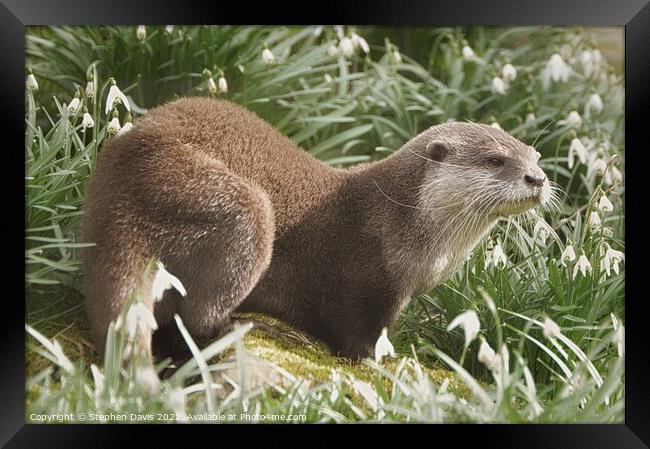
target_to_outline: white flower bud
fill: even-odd
[[[262,58],[264,63],[268,65],[273,63],[275,62],[275,58],[272,52],[267,48],[265,48],[262,53]]]
[[[27,77],[26,80],[26,89],[30,91],[34,91],[38,90],[38,84],[35,77],[31,72]]]
[[[146,27],[143,25],[139,25],[136,30],[136,35],[138,40],[140,41],[144,41],[146,37]]]
[[[502,71],[502,76],[505,81],[508,82],[514,81],[516,78],[517,74],[516,70],[512,64],[508,63],[503,66]]]

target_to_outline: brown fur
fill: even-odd
[[[109,141],[101,152],[88,191],[83,224],[84,240],[98,243],[84,253],[87,307],[98,349],[102,350],[109,321],[115,320],[129,293],[140,283],[147,260],[155,256],[187,287],[186,298],[170,290],[154,309],[160,327],[173,323],[173,313],[179,313],[191,334],[211,337],[224,327],[233,312],[253,311],[271,314],[325,341],[335,353],[355,359],[368,354],[384,326],[391,326],[410,295],[443,281],[458,265],[499,216],[524,211],[539,201],[545,189],[528,186],[521,178],[531,172],[540,175],[532,149],[503,132],[481,125],[454,123],[433,127],[414,138],[387,159],[348,170],[334,169],[318,161],[251,112],[227,102],[201,98],[185,98],[148,111],[130,131]],[[490,204],[470,204],[465,200],[490,189],[490,180],[510,186],[511,198],[499,197]],[[492,153],[507,160],[502,168],[491,167],[485,158]],[[151,347],[151,335],[143,336],[142,348]],[[505,203],[516,205],[505,211]],[[472,182],[487,177],[484,183]]]

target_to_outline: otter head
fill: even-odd
[[[492,219],[522,213],[539,204],[545,203],[550,198],[550,186],[545,174],[538,165],[540,154],[531,146],[527,145],[503,131],[486,125],[460,122],[453,122],[432,127],[409,142],[409,149],[426,161],[423,186],[420,198],[421,206],[433,208],[463,215],[478,215]]]

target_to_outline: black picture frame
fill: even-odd
[[[290,428],[291,438],[271,438],[270,432],[288,429],[284,426],[256,426],[254,431],[244,426],[178,426],[49,425],[25,424],[24,353],[25,349],[24,310],[24,267],[15,261],[23,260],[24,218],[24,152],[24,119],[18,112],[24,110],[25,26],[56,24],[82,25],[121,24],[270,24],[301,24],[322,23],[402,25],[543,25],[625,26],[626,144],[626,254],[626,386],[625,423],[608,425],[504,425],[457,427],[453,425],[409,426],[407,445],[419,441],[457,446],[471,443],[503,448],[641,448],[650,446],[650,361],[647,336],[645,268],[650,265],[645,259],[650,221],[644,217],[650,152],[647,138],[650,103],[650,0],[501,0],[497,1],[475,0],[433,1],[419,0],[346,2],[342,0],[279,6],[276,2],[254,3],[195,0],[176,2],[172,0],[74,0],[68,1],[0,0],[0,123],[5,125],[0,151],[4,167],[0,179],[6,186],[0,223],[5,251],[5,266],[0,275],[2,289],[0,339],[2,350],[0,360],[0,417],[0,443],[10,447],[48,448],[129,447],[135,443],[134,434],[144,432],[163,441],[151,442],[150,446],[167,446],[174,435],[187,444],[198,442],[197,432],[213,433],[211,445],[235,431],[247,443],[251,437],[264,438],[267,445],[339,443],[345,434],[360,430],[380,440],[394,435],[403,426],[295,426]]]

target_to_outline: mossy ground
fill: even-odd
[[[273,332],[255,328],[246,335],[243,342],[244,349],[254,357],[271,362],[308,384],[316,384],[331,380],[332,368],[347,373],[362,381],[373,382],[377,373],[365,363],[352,363],[350,360],[333,356],[323,344],[289,327],[277,319],[257,314],[245,314],[237,317],[245,320],[250,319],[266,324],[274,330]],[[84,360],[86,364],[93,363],[100,364],[90,336],[90,331],[83,306],[83,296],[75,289],[59,285],[29,288],[26,300],[26,323],[30,325],[49,338],[57,338],[65,353],[73,361]],[[469,397],[469,392],[453,372],[440,368],[430,367],[425,369],[433,381],[439,384],[449,378],[449,389],[457,394]],[[50,362],[29,347],[34,343],[30,337],[26,351],[26,377],[33,376],[48,366]],[[385,359],[384,366],[389,371],[394,372],[401,359]],[[391,387],[387,381],[386,388]]]

